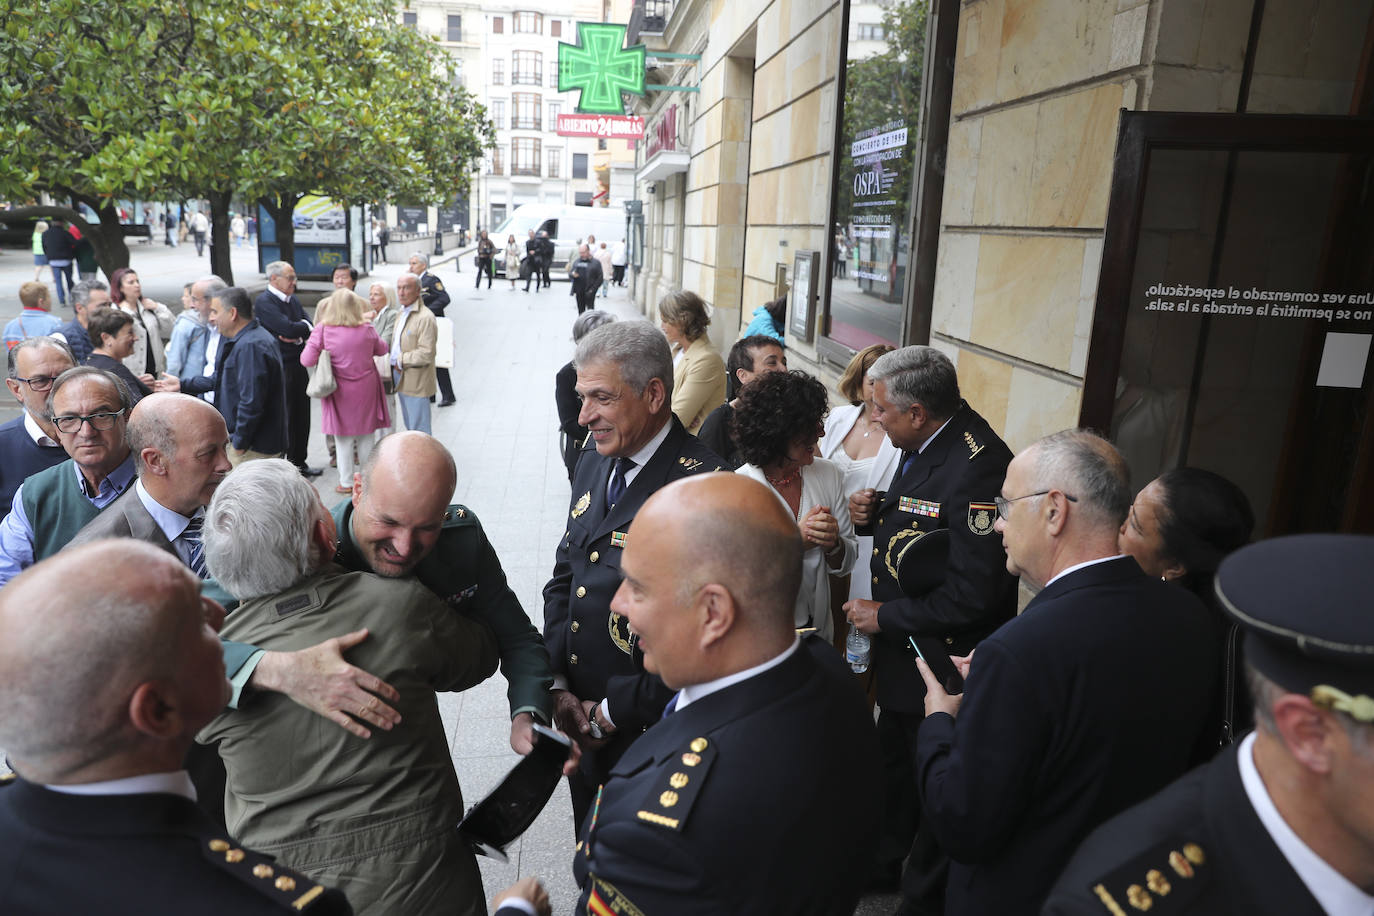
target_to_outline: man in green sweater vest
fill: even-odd
[[[0,524],[0,588],[24,569],[62,549],[94,517],[133,483],[135,475],[133,456],[124,438],[131,397],[123,384],[113,374],[91,367],[77,367],[62,373],[52,384],[47,407],[69,460],[29,477],[18,489],[14,509]]]

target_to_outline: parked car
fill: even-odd
[[[300,215],[294,215],[292,220],[295,230],[311,229],[314,225],[314,221],[312,218]]]
[[[346,223],[343,213],[339,211],[332,211],[315,219],[315,227],[322,230],[339,230],[344,228]]]

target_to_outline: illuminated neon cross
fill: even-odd
[[[622,92],[644,95],[646,50],[644,44],[622,49],[627,26],[614,24],[578,22],[578,45],[560,42],[558,57],[559,71],[558,88],[560,92],[581,90],[576,111],[580,113],[623,114]]]

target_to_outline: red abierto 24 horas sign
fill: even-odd
[[[645,125],[644,118],[636,116],[582,114],[558,114],[556,134],[563,136],[634,140],[643,139]]]

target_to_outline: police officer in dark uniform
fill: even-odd
[[[893,444],[903,451],[902,461],[886,492],[860,490],[851,497],[850,510],[857,533],[875,538],[870,570],[873,600],[855,599],[845,605],[848,619],[873,638],[872,653],[880,716],[878,726],[884,754],[888,820],[879,852],[880,865],[891,869],[904,858],[920,813],[914,766],[916,735],[924,716],[924,687],[908,637],[937,637],[952,655],[965,655],[1016,611],[1016,580],[1006,570],[1000,539],[993,531],[995,503],[1012,454],[988,423],[961,399],[955,369],[947,356],[930,347],[911,346],[884,354],[868,371],[875,384],[875,414]],[[946,861],[926,830],[919,830],[902,881],[903,895],[912,912],[941,912]],[[905,595],[897,579],[903,550],[926,532],[938,529],[949,529],[948,561],[935,587],[921,594]]]
[[[1256,731],[1153,797],[1107,822],[1085,840],[1058,882],[1042,913],[1117,916],[1124,913],[1289,916],[1374,912],[1374,706],[1374,621],[1367,612],[1374,589],[1374,537],[1351,535],[1313,534],[1277,538],[1243,548],[1222,562],[1214,582],[1220,605],[1244,631],[1243,649],[1254,700]]]
[[[343,895],[232,841],[198,808],[189,776],[180,767],[197,731],[219,712],[230,693],[216,635],[224,610],[200,597],[198,580],[174,557],[144,542],[121,538],[76,547],[38,564],[0,592],[0,671],[0,739],[19,775],[0,780],[0,831],[8,845],[6,868],[0,869],[0,912],[21,916],[86,913],[196,914],[352,913]],[[90,569],[135,569],[139,576],[90,576]],[[99,628],[83,625],[96,606],[101,608]]]
[[[409,256],[410,271],[420,278],[423,304],[437,317],[443,317],[446,307],[451,301],[450,296],[437,276],[428,270],[429,260],[423,253],[415,252]],[[454,405],[455,401],[449,369],[444,367],[436,367],[436,379],[441,399],[436,406],[443,407]]]
[[[577,391],[583,402],[578,424],[588,427],[591,435],[576,467],[567,532],[559,545],[552,577],[544,590],[544,635],[555,678],[555,722],[584,746],[580,773],[569,779],[575,818],[579,827],[607,770],[641,732],[658,720],[671,694],[657,677],[647,674],[625,618],[609,608],[621,581],[620,560],[630,523],[648,496],[669,482],[686,476],[721,469],[723,462],[688,433],[671,412],[672,359],[663,333],[645,321],[606,324],[582,338],[576,349]]]

